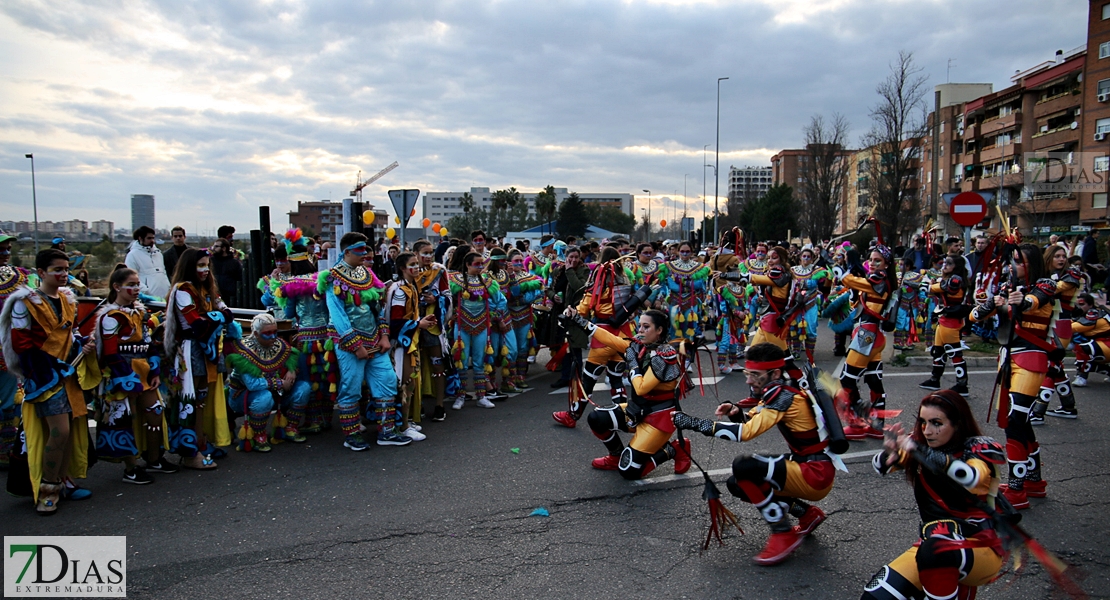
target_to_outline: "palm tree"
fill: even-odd
[[[545,224],[552,221],[557,208],[557,201],[554,186],[548,185],[541,192],[537,193],[534,202],[535,209],[538,216],[542,219]]]

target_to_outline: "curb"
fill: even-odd
[[[966,364],[969,368],[995,368],[997,365],[997,356],[964,356]],[[928,356],[910,356],[906,358],[908,365],[898,368],[932,366],[932,359]],[[1064,364],[1070,366],[1074,366],[1074,358],[1069,357],[1065,359]]]

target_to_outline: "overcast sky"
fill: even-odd
[[[713,163],[717,77],[731,78],[721,83],[720,151],[721,195],[727,194],[727,166],[766,165],[777,150],[800,146],[803,127],[814,113],[847,115],[855,142],[866,131],[877,85],[900,50],[912,51],[930,86],[945,82],[948,60],[955,59],[950,81],[1010,85],[1010,75],[1085,43],[1088,2],[1029,0],[641,0],[346,2],[257,1],[184,2],[6,0],[0,4],[0,220],[33,218],[29,152],[34,152],[40,220],[110,219],[130,228],[129,196],[136,192],[156,195],[158,227],[180,225],[205,232],[227,223],[242,231],[258,227],[257,205],[271,205],[276,229],[300,200],[343,199],[353,187],[358,170],[370,175],[396,160],[401,166],[367,189],[365,199],[387,209],[386,190],[463,191],[476,186],[534,191],[548,184],[580,191],[636,193],[652,190],[655,215],[671,217],[672,195],[681,204],[684,180],[692,214],[700,214],[704,145]],[[712,169],[707,169],[709,205],[713,195]]]

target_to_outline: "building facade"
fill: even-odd
[[[772,186],[773,170],[771,166],[761,167],[746,166],[741,169],[730,165],[728,184],[728,197],[742,200],[745,202],[763,197]]]
[[[796,203],[800,202],[806,183],[807,174],[813,170],[813,163],[821,148],[811,144],[803,149],[785,149],[771,157],[771,185],[789,185],[793,190],[793,196]],[[855,228],[855,221],[849,218],[849,194],[852,187],[851,182],[854,172],[849,170],[847,184],[842,186],[836,227],[833,232],[841,233]],[[852,160],[855,151],[838,147],[835,151],[835,156],[840,160]]]
[[[142,226],[147,226],[153,229],[156,229],[155,212],[155,198],[153,195],[141,194],[133,194],[131,197],[131,227],[133,231]]]
[[[110,237],[113,235],[114,227],[114,223],[110,221],[102,220],[94,221],[90,224],[90,231],[97,236],[101,236],[106,235]]]
[[[461,204],[464,194],[469,193],[474,202],[474,209],[491,210],[493,193],[489,187],[473,187],[467,192],[426,192],[422,198],[423,213],[426,218],[444,224],[452,217],[465,214]],[[633,194],[611,193],[578,192],[579,198],[585,203],[599,206],[616,208],[627,214],[634,215],[635,205],[635,198]],[[528,205],[530,217],[535,217],[534,201],[537,193],[521,193],[521,199]],[[571,195],[567,188],[554,188],[557,205]]]
[[[1082,166],[1085,171],[1091,174],[1091,178],[1104,187],[1100,190],[1081,191],[1078,195],[1079,224],[1085,226],[1106,227],[1109,221],[1107,195],[1110,190],[1108,166],[1110,154],[1110,3],[1103,0],[1090,0],[1087,41],[1083,70],[1082,114],[1080,120],[1080,141],[1086,162]]]
[[[343,221],[342,215],[343,201],[322,200],[320,201],[298,202],[297,210],[288,212],[289,222],[291,226],[313,235],[320,235],[324,241],[336,243],[335,234],[336,226],[341,225]],[[368,227],[372,226],[375,233],[380,234],[386,228],[394,225],[388,222],[388,214],[383,210],[376,210],[371,204],[364,204],[364,209],[372,212],[374,216],[373,222],[369,224],[363,223]]]

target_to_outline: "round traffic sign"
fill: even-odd
[[[987,205],[980,193],[970,192],[963,192],[955,196],[950,203],[949,212],[950,217],[958,224],[965,227],[971,227],[981,222],[985,217],[987,213]]]

